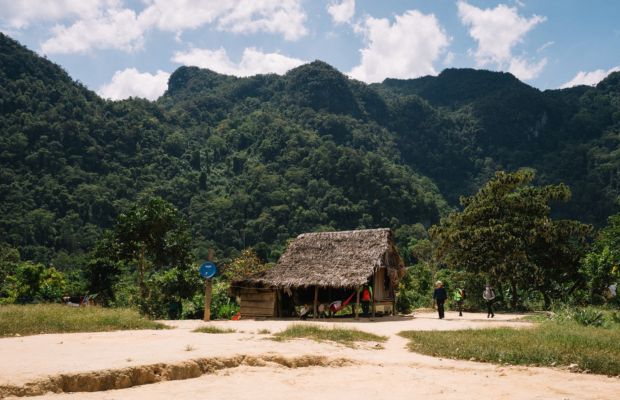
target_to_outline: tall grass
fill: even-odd
[[[461,359],[474,359],[480,361],[525,365],[548,366],[572,366],[579,370],[615,376],[620,375],[620,329],[617,325],[608,329],[582,325],[573,321],[559,322],[549,321],[530,329],[495,328],[491,329],[429,332],[406,331],[399,334],[410,340],[409,345],[410,350],[430,355]]]
[[[296,338],[306,338],[320,342],[325,341],[331,341],[350,346],[356,342],[369,341],[383,342],[387,341],[387,337],[354,329],[332,328],[327,328],[318,326],[299,324],[293,324],[284,330],[273,335],[273,340],[288,340]]]
[[[126,309],[113,309],[90,306],[86,307],[71,307],[55,304],[38,304],[36,305],[8,305],[0,306],[0,336],[29,335],[47,333],[86,332],[139,329],[160,329],[167,328],[167,326],[144,318],[134,310]]]

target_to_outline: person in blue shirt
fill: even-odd
[[[437,306],[438,313],[439,315],[439,319],[443,319],[445,315],[444,314],[444,303],[448,296],[446,291],[441,281],[436,281],[435,287],[433,295],[433,299]]]

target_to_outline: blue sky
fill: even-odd
[[[533,86],[548,89],[584,84],[594,85],[612,71],[620,69],[620,0],[507,0],[503,1],[479,0],[326,0],[19,0],[0,0],[0,30],[65,68],[71,76],[105,97],[115,99],[137,96],[154,99],[163,94],[169,74],[182,65],[195,65],[228,74],[244,76],[271,72],[281,74],[298,65],[317,59],[327,62],[353,78],[368,82],[379,82],[387,77],[410,78],[437,74],[448,67],[468,67],[507,71]]]

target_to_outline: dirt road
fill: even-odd
[[[255,399],[339,399],[366,396],[384,396],[395,399],[430,398],[453,399],[616,399],[620,390],[620,379],[596,375],[577,374],[557,369],[501,366],[474,362],[442,359],[425,356],[407,351],[405,340],[395,334],[404,330],[449,330],[498,326],[528,327],[527,323],[519,321],[516,315],[499,315],[493,320],[486,319],[484,314],[467,314],[460,319],[455,313],[448,313],[446,320],[437,320],[435,313],[421,313],[412,318],[379,318],[374,322],[367,321],[305,322],[349,327],[388,336],[389,340],[381,345],[371,343],[354,348],[299,339],[287,342],[270,341],[268,332],[275,333],[298,321],[218,321],[210,324],[237,330],[229,334],[205,334],[190,332],[196,327],[206,325],[201,321],[174,321],[175,329],[158,331],[128,331],[104,333],[55,334],[0,339],[0,390],[20,388],[24,395],[79,388],[126,387],[138,383],[159,382],[124,389],[74,393],[48,393],[35,398],[64,399],[193,399],[198,398]]]

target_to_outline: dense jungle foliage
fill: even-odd
[[[66,292],[105,291],[118,284],[133,288],[124,292],[126,297],[150,295],[148,279],[173,279],[168,276],[138,278],[120,274],[117,282],[97,282],[113,276],[101,271],[123,271],[129,267],[119,248],[102,255],[102,250],[112,245],[124,218],[156,199],[180,221],[174,228],[183,240],[182,264],[206,259],[209,248],[215,250],[217,263],[227,263],[251,247],[262,260],[274,262],[292,237],[307,231],[392,227],[407,264],[417,264],[428,240],[426,230],[458,207],[459,196],[472,195],[500,170],[536,169],[536,184],[566,184],[572,192],[571,201],[553,206],[553,214],[602,227],[608,217],[618,211],[617,199],[620,192],[620,73],[613,73],[595,87],[540,91],[523,83],[510,74],[466,69],[448,69],[437,76],[408,80],[387,79],[381,84],[368,85],[351,79],[319,60],[283,74],[237,78],[193,67],[181,67],[171,75],[167,92],[155,102],[138,99],[108,102],[69,77],[64,70],[0,33],[0,246],[13,271],[42,277],[47,286],[22,289],[24,293],[11,292],[14,299],[55,298],[62,286],[55,274],[62,273]],[[9,267],[0,267],[4,282]],[[183,291],[196,285],[189,281]]]

